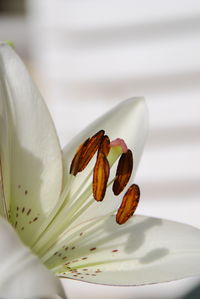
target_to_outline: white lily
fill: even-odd
[[[136,285],[163,282],[200,274],[200,230],[190,226],[166,220],[134,215],[124,225],[120,218],[117,224],[114,215],[120,204],[120,196],[115,197],[109,189],[112,182],[115,177],[113,165],[123,150],[123,146],[112,147],[108,156],[103,153],[103,160],[110,170],[111,181],[107,183],[108,187],[103,201],[98,202],[93,199],[91,170],[94,168],[95,156],[82,172],[77,167],[82,160],[75,161],[70,170],[71,163],[78,147],[86,139],[100,130],[104,130],[112,140],[121,136],[133,151],[134,157],[134,174],[138,164],[144,144],[148,126],[147,117],[147,112],[144,100],[139,98],[131,99],[119,105],[89,126],[68,145],[61,151],[55,129],[47,109],[41,97],[33,83],[20,59],[8,45],[0,44],[0,142],[1,174],[1,199],[0,214],[12,225],[26,247],[19,241],[8,224],[1,218],[0,223],[1,241],[0,262],[4,261],[0,279],[0,296],[12,298],[23,298],[56,295],[65,298],[61,287],[56,279],[51,276],[50,272],[39,263],[38,259],[57,276],[81,280],[96,283],[116,285]],[[38,280],[31,279],[38,276],[44,284],[39,291],[35,291]],[[101,171],[99,175],[105,176],[104,167],[99,167]],[[98,192],[102,185],[93,183]],[[21,288],[22,285],[28,281],[28,287]],[[91,144],[86,150],[91,150]],[[27,247],[31,248],[32,254]],[[126,214],[127,218],[131,215]]]

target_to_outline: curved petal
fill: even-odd
[[[58,200],[61,189],[62,181],[62,160],[60,147],[52,120],[46,107],[39,93],[23,64],[12,48],[4,44],[0,44],[0,148],[0,152],[4,194],[7,208],[11,221],[26,244],[30,244],[34,238],[34,234],[55,206]]]
[[[96,283],[114,285],[137,285],[170,281],[200,274],[200,230],[191,226],[167,220],[141,216],[134,216],[124,225],[118,225],[115,221],[115,216],[109,215],[110,216],[96,218],[81,225],[75,230],[60,239],[59,244],[52,249],[51,254],[53,254],[46,263],[48,267],[52,267],[61,276]]]
[[[32,254],[28,248],[23,245],[10,225],[4,220],[0,216],[0,234],[1,238],[0,255],[0,297],[3,298],[15,299],[44,298],[66,298],[62,287],[59,279],[54,276],[51,272],[42,265],[37,257]]]

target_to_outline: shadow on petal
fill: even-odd
[[[166,256],[170,251],[168,249],[164,248],[157,248],[159,249],[155,249],[147,253],[144,257],[139,260],[139,262],[143,264],[147,264],[162,258]]]

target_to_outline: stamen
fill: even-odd
[[[106,190],[107,186],[108,178],[109,178],[110,168],[109,163],[104,153],[100,151],[97,157],[97,160],[94,168],[93,177],[93,195],[95,200],[98,201],[102,201],[105,195]]]
[[[32,241],[34,250],[40,257],[46,258],[48,249],[52,247],[57,241],[57,236],[64,231],[70,231],[73,227],[73,225],[84,212],[95,203],[94,199],[97,201],[103,201],[107,188],[113,183],[113,194],[118,195],[125,188],[131,175],[133,164],[132,152],[127,147],[124,141],[119,138],[111,142],[109,138],[102,129],[100,131],[80,145],[71,163],[69,179],[63,190],[55,212],[48,218],[52,220],[48,226],[43,225],[35,239]],[[125,223],[133,214],[138,204],[140,193],[139,187],[133,183],[124,196],[121,205],[116,214],[116,221],[119,225]],[[98,151],[95,165],[93,171],[86,172],[86,178],[84,178],[75,185],[76,190],[73,190],[73,182],[77,180],[76,175],[83,170],[84,170],[97,151]],[[108,181],[111,168],[118,159],[120,157],[115,177]],[[93,178],[92,185],[90,180],[93,174]]]
[[[116,217],[116,222],[119,224],[123,224],[132,216],[136,209],[139,201],[140,193],[139,186],[135,184],[134,184],[130,186],[128,190],[124,196],[120,207],[118,210]]]
[[[127,152],[122,154],[121,156],[117,167],[116,176],[113,186],[113,193],[116,195],[118,195],[123,191],[129,180],[132,172],[133,166],[133,158],[132,153],[130,149],[129,148]]]
[[[70,169],[70,174],[76,176],[78,172],[80,172],[85,169],[85,168],[88,164],[96,152],[99,147],[103,137],[104,133],[105,133],[104,130],[100,130],[100,131],[90,138],[87,139],[78,149],[72,161]]]
[[[128,151],[128,148],[124,140],[120,138],[118,138],[116,139],[112,141],[111,140],[110,146],[113,147],[120,146],[124,154],[125,153]]]
[[[98,152],[100,152],[100,151],[104,153],[106,155],[104,156],[108,156],[110,149],[110,140],[108,136],[106,135],[104,135],[101,142]]]
[[[84,143],[80,145],[71,163],[70,170],[70,174],[73,174],[75,177],[76,175],[79,171],[80,163],[79,164],[82,155],[85,150],[86,147],[89,141],[89,137]]]

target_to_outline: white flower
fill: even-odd
[[[64,297],[61,286],[48,270],[39,263],[38,259],[57,276],[104,284],[121,285],[139,285],[173,280],[200,274],[200,231],[190,226],[166,220],[136,215],[130,217],[134,211],[138,202],[139,192],[137,185],[133,185],[125,195],[113,195],[111,187],[116,180],[115,165],[120,155],[124,152],[117,174],[117,181],[114,193],[119,194],[125,186],[132,171],[132,163],[131,152],[126,149],[126,143],[133,153],[133,173],[135,173],[142,151],[147,131],[147,112],[144,100],[139,98],[127,100],[113,109],[88,127],[61,151],[59,143],[52,120],[42,99],[19,58],[9,46],[1,43],[0,48],[0,151],[1,173],[1,198],[0,213],[14,228],[21,239],[38,258],[33,255],[13,234],[11,227],[0,218],[1,245],[0,258],[2,268],[0,282],[0,295],[23,298],[55,295]],[[109,155],[106,149],[102,149],[103,139],[110,150]],[[110,145],[104,131],[113,141]],[[41,280],[41,288],[35,287]],[[91,156],[98,149],[98,155]],[[84,143],[85,139],[95,135]],[[124,138],[125,142],[115,138]],[[26,288],[21,288],[25,281]],[[123,197],[123,204],[119,208]],[[79,144],[84,144],[80,149]],[[36,279],[32,279],[32,274]]]

